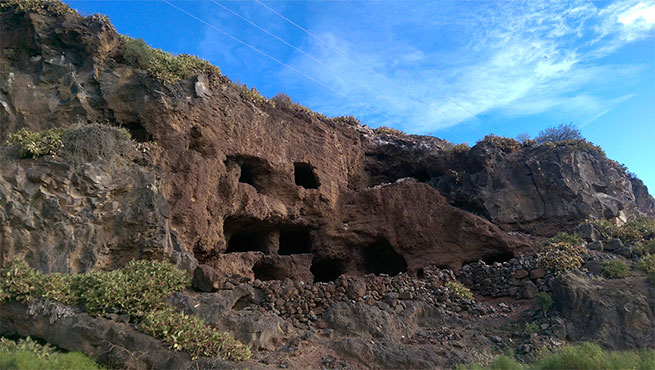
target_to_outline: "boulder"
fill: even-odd
[[[617,280],[592,280],[583,275],[571,273],[559,275],[552,284],[552,294],[555,307],[566,320],[568,339],[574,341],[593,341],[611,349],[622,350],[637,348],[652,348],[655,344],[655,311],[655,296],[653,292],[653,287],[642,278],[632,278]]]

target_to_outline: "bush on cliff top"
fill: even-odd
[[[536,142],[540,145],[548,142],[552,143],[556,143],[568,141],[582,140],[583,138],[580,131],[576,126],[571,123],[567,124],[560,124],[559,126],[547,128],[539,133],[539,135],[535,138]]]
[[[149,46],[141,39],[136,39],[123,35],[122,55],[129,64],[135,67],[146,70],[152,75],[164,83],[173,83],[183,79],[187,79],[196,75],[200,72],[207,72],[219,75],[221,70],[207,61],[192,55],[186,54],[182,54],[174,56],[159,49],[155,49]]]
[[[46,14],[50,13],[55,15],[74,14],[74,10],[64,3],[58,0],[4,0],[0,4],[0,8],[4,8],[15,7],[25,12],[35,12],[41,14]]]

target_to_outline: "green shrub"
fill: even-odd
[[[542,267],[551,271],[558,273],[579,268],[585,262],[583,257],[586,253],[586,248],[579,245],[572,245],[566,242],[557,242],[555,243],[548,243],[542,247],[540,252],[537,255],[538,264]]]
[[[638,352],[625,351],[621,352],[615,351],[606,351],[596,344],[588,343],[583,343],[577,345],[565,346],[554,352],[543,356],[534,363],[524,365],[512,358],[507,356],[500,356],[487,368],[474,364],[466,366],[460,365],[457,369],[531,369],[535,370],[558,369],[592,370],[603,369],[627,369],[650,370],[655,367],[655,350],[645,350]]]
[[[621,226],[617,226],[606,220],[595,220],[591,222],[600,232],[605,239],[617,238],[621,239],[624,243],[637,243],[646,241],[646,240],[655,238],[655,219],[647,218],[631,219]]]
[[[602,262],[602,267],[604,276],[611,279],[618,279],[625,278],[630,276],[630,267],[620,260],[616,259],[608,260]]]
[[[33,269],[22,261],[15,260],[9,262],[0,272],[0,300],[6,301],[15,300],[25,303],[31,302],[36,298],[53,299],[69,305],[82,304],[90,314],[101,314],[111,309],[136,317],[143,316],[146,311],[163,307],[168,296],[174,292],[184,289],[190,282],[187,274],[167,262],[153,261],[132,261],[124,268],[108,272],[104,271],[95,271],[80,275],[44,274]]]
[[[552,297],[547,293],[545,292],[539,292],[535,297],[537,303],[541,308],[543,310],[544,314],[550,309],[553,303]]]
[[[156,261],[131,261],[125,268],[108,272],[90,272],[81,276],[77,283],[81,301],[90,314],[101,314],[111,309],[127,314],[133,317],[141,317],[148,311],[164,307],[166,298],[174,292],[184,289],[190,282],[187,274],[168,263]]]
[[[524,330],[525,333],[528,334],[534,334],[539,332],[539,325],[533,322],[529,322],[531,323],[525,323]]]
[[[235,361],[242,361],[251,358],[251,351],[249,347],[234,339],[232,335],[226,332],[222,332],[204,323],[201,319],[194,316],[178,312],[169,307],[164,309],[149,312],[139,326],[140,330],[171,345],[172,349],[188,352],[195,359],[201,356],[219,357],[226,360]]]
[[[651,284],[655,283],[655,254],[649,254],[642,255],[636,266],[639,269],[645,272],[648,276],[648,280]]]
[[[473,293],[471,292],[469,288],[458,282],[453,281],[445,282],[445,286],[454,292],[456,296],[460,297],[460,298],[472,300],[474,299]]]
[[[0,269],[0,301],[9,301],[14,300],[25,303],[29,303],[33,301],[35,297],[40,295],[42,283],[42,274],[34,269],[30,268],[26,262],[19,260],[12,260],[5,264],[4,268]]]
[[[20,156],[24,158],[34,158],[46,155],[58,155],[63,147],[62,136],[66,129],[58,128],[37,132],[33,132],[26,128],[23,128],[18,131],[9,135],[6,141],[7,145],[18,146]]]
[[[42,345],[28,337],[15,341],[4,338],[0,338],[0,368],[5,369],[78,369],[82,370],[101,369],[92,359],[80,353],[61,353],[56,351],[55,348],[48,344]]]
[[[259,91],[254,87],[250,89],[244,84],[241,88],[241,92],[240,95],[243,99],[251,102],[256,103],[268,102],[268,99],[261,95]]]
[[[630,352],[618,352],[604,351],[598,344],[587,343],[571,346],[567,346],[552,354],[545,356],[536,363],[532,368],[539,369],[576,369],[580,370],[613,369],[652,369],[655,364],[655,351],[644,351],[640,353]]]
[[[46,358],[56,353],[56,349],[48,344],[43,345],[33,340],[29,337],[16,341],[6,338],[0,338],[0,352],[29,352],[34,354],[38,358]]]
[[[384,126],[380,126],[373,131],[378,134],[384,134],[392,136],[400,137],[404,137],[408,135],[404,132],[400,130]]]
[[[141,39],[136,39],[126,36],[122,36],[123,42],[121,52],[123,57],[127,63],[135,67],[146,70],[152,75],[164,83],[173,83],[179,80],[191,78],[201,72],[207,72],[215,74],[220,74],[219,68],[200,58],[187,54],[182,54],[174,56],[159,49],[154,49],[149,46]]]
[[[649,254],[655,254],[655,239],[652,239],[648,240],[643,240],[636,243],[636,251],[642,256]]]
[[[3,0],[0,4],[0,8],[4,8],[15,7],[25,12],[35,12],[41,14],[52,14],[60,16],[67,14],[75,14],[75,11],[71,9],[68,5],[58,0]]]
[[[494,146],[500,148],[503,152],[510,153],[518,150],[521,148],[521,144],[519,141],[509,138],[498,136],[493,134],[489,134],[483,138],[480,142],[481,143],[487,142],[492,144]]]
[[[637,264],[637,268],[647,273],[655,273],[655,254],[651,254],[649,253],[642,256]]]
[[[357,118],[351,115],[347,116],[339,116],[330,118],[331,121],[348,125],[356,126],[361,125],[361,121]]]
[[[554,244],[559,243],[565,243],[571,245],[579,245],[583,244],[584,240],[579,236],[575,234],[570,234],[563,232],[558,232],[555,236],[551,237],[548,241],[548,243]]]

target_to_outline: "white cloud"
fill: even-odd
[[[607,97],[599,92],[636,76],[637,67],[626,65],[601,66],[599,59],[614,52],[627,43],[653,36],[650,32],[655,28],[655,1],[619,1],[598,9],[590,0],[573,1],[488,3],[464,9],[449,9],[457,14],[441,13],[435,8],[413,9],[413,19],[389,18],[388,14],[369,14],[388,22],[379,24],[385,35],[397,29],[415,24],[430,24],[436,35],[441,27],[448,27],[467,37],[467,43],[461,42],[451,48],[441,50],[439,39],[426,46],[426,41],[407,44],[396,42],[389,44],[387,39],[362,41],[340,29],[333,20],[323,20],[313,31],[353,58],[348,58],[311,40],[307,40],[307,51],[329,65],[327,69],[302,56],[293,60],[293,65],[340,91],[354,100],[368,103],[394,121],[369,112],[361,112],[370,124],[393,124],[414,132],[426,132],[461,124],[469,124],[479,115],[492,111],[510,115],[531,115],[553,109],[569,111],[586,124],[626,100],[626,95]],[[334,109],[334,102],[317,100],[306,102],[320,110]],[[357,103],[347,102],[339,108],[346,112],[362,109]],[[458,64],[446,64],[443,59],[456,60]],[[384,9],[393,15],[395,9]]]

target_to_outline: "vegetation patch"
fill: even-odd
[[[347,115],[349,116],[339,116],[330,118],[330,120],[336,123],[340,123],[348,125],[356,126],[361,125],[361,120],[351,115]]]
[[[88,125],[78,126],[65,130],[61,138],[63,145],[61,152],[62,157],[71,163],[78,164],[102,160],[114,163],[129,158],[134,149],[134,143],[128,130],[124,128],[94,123]]]
[[[18,147],[20,157],[25,158],[35,158],[47,155],[58,155],[63,147],[62,136],[67,129],[58,128],[37,132],[32,131],[26,128],[23,128],[18,131],[8,135],[6,142],[7,145]]]
[[[186,54],[182,54],[174,56],[159,49],[155,49],[149,46],[141,39],[136,39],[122,35],[123,40],[122,51],[123,58],[131,65],[137,68],[144,69],[161,81],[168,84],[176,82],[183,79],[191,78],[201,72],[207,72],[219,75],[221,70],[217,67],[212,65],[207,61],[192,55]]]
[[[4,8],[15,7],[25,12],[35,12],[41,14],[53,14],[59,16],[67,14],[75,14],[74,10],[64,3],[58,0],[3,0],[0,4],[0,8]]]
[[[603,275],[608,278],[613,279],[618,279],[625,278],[630,276],[630,268],[627,264],[622,261],[618,259],[613,259],[611,260],[607,260],[602,262]]]
[[[43,369],[66,370],[71,369],[88,370],[103,369],[90,358],[81,353],[75,352],[61,353],[48,344],[43,345],[28,337],[15,341],[5,338],[0,338],[0,368],[9,370],[28,369]]]
[[[193,356],[218,356],[235,362],[251,357],[250,349],[233,338],[230,334],[221,332],[204,324],[201,320],[192,316],[177,313],[165,303],[166,299],[173,293],[182,290],[190,284],[190,279],[185,272],[166,262],[156,261],[132,261],[124,268],[108,272],[98,271],[75,275],[61,274],[44,274],[29,267],[24,261],[13,260],[0,270],[0,301],[15,301],[29,303],[38,298],[55,300],[70,305],[81,305],[91,315],[101,315],[108,312],[127,314],[135,322],[140,322],[138,328],[145,332],[169,343],[177,350],[189,351]]]
[[[236,340],[230,333],[220,331],[204,323],[200,318],[175,311],[170,307],[149,312],[139,325],[140,330],[171,345],[172,348],[190,353],[193,359],[203,356],[217,356],[229,361],[241,361],[249,359],[251,355],[251,351],[249,347]]]
[[[457,297],[464,299],[473,300],[474,298],[473,294],[469,288],[458,282],[452,281],[450,281],[445,283],[445,285],[448,289],[452,290]]]
[[[380,126],[373,131],[378,134],[384,134],[392,136],[400,137],[404,137],[408,136],[406,133],[400,130],[385,126]]]
[[[509,138],[499,136],[491,134],[484,137],[480,142],[486,142],[490,143],[494,146],[500,148],[504,152],[509,153],[514,152],[520,149],[522,145],[519,141]]]
[[[544,292],[539,292],[535,297],[537,303],[540,307],[542,310],[545,315],[551,307],[553,303],[553,299],[552,298],[548,293]]]
[[[624,369],[649,370],[655,368],[655,350],[645,350],[637,352],[627,351],[606,351],[596,344],[588,343],[583,343],[578,345],[566,346],[552,353],[546,354],[532,363],[528,364],[521,363],[512,357],[504,356],[499,357],[486,367],[475,364],[458,366],[457,370],[475,370],[490,369],[519,370],[530,369],[534,370],[559,369],[593,370],[602,369]]]
[[[586,248],[580,245],[575,245],[563,242],[556,242],[554,243],[548,243],[542,247],[540,252],[537,255],[538,263],[541,267],[557,273],[559,273],[580,268],[584,262],[584,256],[586,253]]]
[[[249,101],[254,103],[258,103],[269,102],[269,101],[266,97],[262,96],[260,92],[254,87],[252,88],[248,88],[245,84],[241,86],[241,91],[240,95],[244,100]]]
[[[23,128],[7,137],[6,144],[17,148],[20,158],[36,158],[47,155],[59,156],[74,164],[78,164],[102,159],[103,160],[115,162],[120,157],[127,157],[133,149],[133,142],[127,129],[93,123],[92,124],[62,128],[58,128],[37,132]]]
[[[648,240],[655,239],[655,219],[647,218],[638,218],[627,221],[624,225],[618,226],[607,220],[594,220],[589,222],[599,230],[604,239],[608,239],[617,238],[621,239],[623,243],[647,243]]]
[[[314,111],[300,104],[293,101],[287,94],[283,93],[277,93],[269,102],[275,107],[288,110],[294,112],[305,114],[310,117],[325,120],[329,120],[326,116],[320,113]]]

